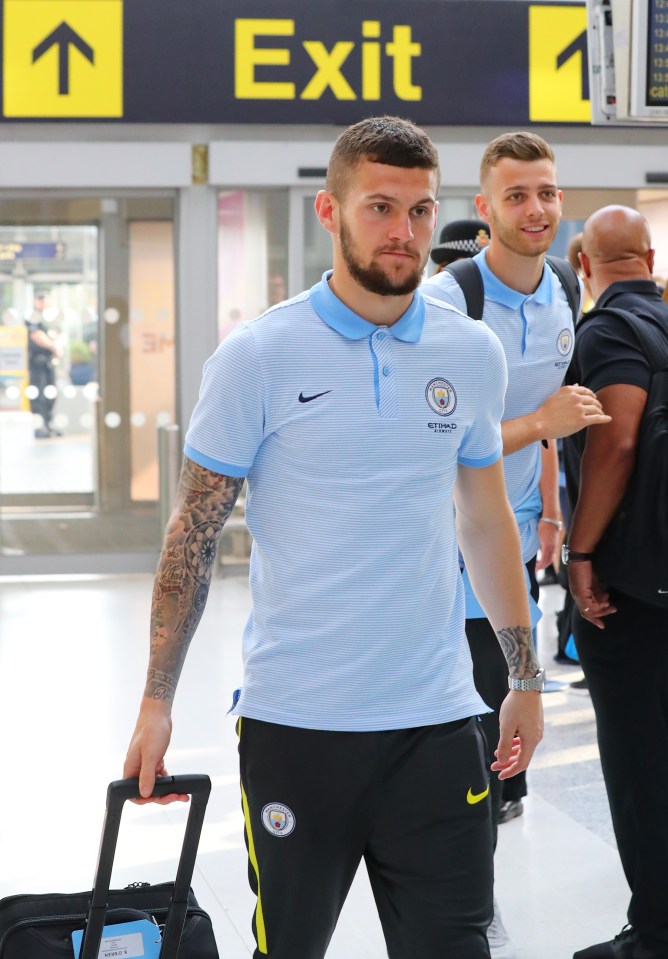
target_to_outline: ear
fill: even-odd
[[[317,218],[324,229],[333,234],[338,234],[338,202],[333,194],[325,190],[320,190],[316,196],[314,205]]]
[[[475,198],[475,205],[480,219],[489,224],[489,204],[484,194],[478,194]]]
[[[578,255],[584,276],[588,279],[592,278],[591,277],[591,268],[590,261],[588,257],[584,252],[580,252]]]
[[[440,205],[438,200],[436,200],[432,212],[432,236],[436,229],[438,217],[439,205]]]
[[[653,275],[654,271],[655,257],[655,249],[649,249],[647,256],[647,262],[649,270],[650,275]]]

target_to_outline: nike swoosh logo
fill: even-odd
[[[304,396],[303,392],[301,392],[298,398],[300,403],[307,403],[312,401],[320,397],[332,392],[332,390],[328,390],[311,396]]]
[[[658,591],[657,591],[659,595],[664,595],[668,594],[668,590],[662,589],[658,589]]]
[[[477,804],[485,798],[486,798],[489,793],[490,788],[488,783],[487,788],[482,792],[478,794],[474,794],[470,787],[467,794],[467,803],[471,805]]]

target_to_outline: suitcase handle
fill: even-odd
[[[210,778],[206,775],[177,775],[157,778],[152,793],[152,797],[162,797],[173,793],[196,796],[204,794],[208,798],[211,788]],[[107,792],[107,806],[121,807],[128,800],[140,798],[138,777],[122,780],[118,780],[110,783]]]
[[[191,795],[192,799],[171,902],[167,916],[159,959],[176,959],[186,917],[189,893],[206,807],[211,789],[211,781],[207,775],[181,775],[164,777],[156,780],[152,795],[158,797],[174,793]],[[137,778],[112,782],[108,787],[106,809],[89,913],[79,959],[98,959],[108,902],[108,895],[123,807],[126,801],[140,797]]]

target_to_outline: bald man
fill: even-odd
[[[574,618],[574,636],[596,714],[601,761],[620,857],[631,891],[627,925],[615,939],[577,951],[573,959],[666,959],[668,955],[668,610],[625,593],[623,584],[612,587],[596,575],[606,553],[597,549],[626,492],[635,464],[639,432],[645,409],[656,349],[668,348],[668,309],[652,279],[654,256],[648,224],[634,209],[611,205],[596,212],[585,224],[580,262],[597,303],[594,311],[583,318],[578,328],[569,379],[593,389],[613,421],[605,426],[595,425],[565,440],[567,486],[574,511],[566,557],[571,591],[579,611]],[[609,310],[627,310],[640,320],[651,350],[641,341],[627,321]]]

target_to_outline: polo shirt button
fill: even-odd
[[[385,366],[382,371],[384,376],[389,376],[391,372],[391,370],[389,366]]]
[[[377,340],[381,341],[382,339],[383,341],[386,335],[386,334],[382,332],[378,332],[380,333],[377,333]]]

